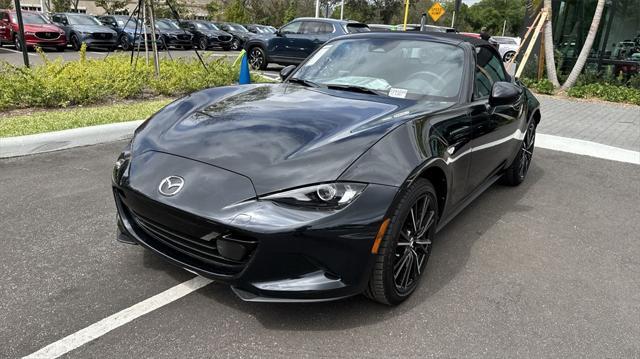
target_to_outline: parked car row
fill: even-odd
[[[56,13],[45,16],[38,12],[22,11],[25,30],[25,43],[27,47],[54,48],[63,52],[69,44],[77,52],[83,43],[89,48],[99,48],[113,50],[120,48],[125,51],[144,45],[145,40],[150,47],[155,41],[160,49],[178,48],[188,50],[196,47],[202,50],[213,48],[220,48],[224,50],[239,50],[251,39],[258,35],[276,33],[276,29],[270,26],[256,24],[244,25],[233,23],[220,23],[201,20],[187,20],[178,22],[170,19],[156,19],[156,35],[154,39],[150,27],[143,24],[140,20],[124,15],[104,15],[96,17],[91,15],[74,13]],[[20,51],[19,28],[15,11],[7,10],[0,10],[0,46],[4,44],[12,44]]]

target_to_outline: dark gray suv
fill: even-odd
[[[249,63],[253,69],[266,69],[268,63],[275,63],[284,65],[299,64],[321,45],[335,37],[351,33],[369,31],[368,26],[362,23],[324,18],[298,18],[283,26],[274,34],[257,34],[246,42],[244,47],[249,55]]]
[[[65,31],[68,42],[76,51],[80,49],[82,43],[86,43],[87,47],[95,47],[113,50],[118,46],[117,37],[117,33],[113,30],[103,24],[93,16],[84,14],[72,13],[56,13],[50,16],[54,23]]]

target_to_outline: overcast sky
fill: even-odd
[[[481,0],[463,0],[464,3],[470,5],[471,5],[480,1]]]

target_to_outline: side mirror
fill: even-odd
[[[512,83],[508,82],[497,82],[493,85],[491,94],[489,100],[489,105],[493,107],[503,105],[507,105],[514,104],[521,95],[522,91],[520,87]]]
[[[279,28],[275,33],[276,36],[281,37],[283,36],[283,34]]]
[[[281,80],[283,80],[287,78],[296,68],[296,65],[288,65],[280,71],[280,76]]]

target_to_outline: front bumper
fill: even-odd
[[[320,301],[337,299],[361,293],[366,287],[373,264],[372,245],[380,225],[397,191],[395,187],[370,184],[355,202],[344,209],[332,212],[301,210],[280,206],[269,201],[250,200],[240,205],[224,218],[203,218],[155,201],[125,186],[113,186],[118,215],[119,241],[139,244],[174,264],[193,272],[231,285],[241,299],[251,301]],[[214,233],[209,240],[202,241],[202,233]],[[230,254],[236,258],[224,257]]]
[[[82,37],[81,42],[84,42],[87,46],[88,47],[101,47],[112,48],[117,46],[118,45],[117,36],[113,35],[110,39],[103,39],[95,38],[89,35]]]
[[[191,46],[193,45],[193,41],[191,36],[184,37],[182,36],[164,36],[163,39],[164,43],[169,47],[178,47]]]
[[[49,47],[61,47],[67,45],[67,40],[65,36],[61,36],[57,38],[53,39],[44,39],[31,35],[25,35],[25,41],[27,46],[32,47],[30,46]]]

